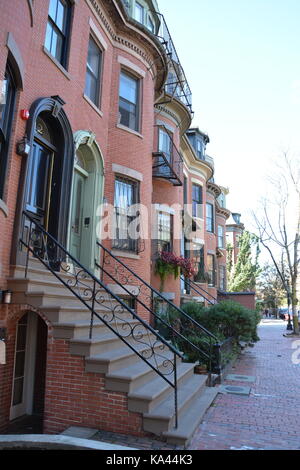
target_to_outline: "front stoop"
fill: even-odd
[[[27,279],[22,278],[22,267],[15,267],[9,282],[9,287],[13,293],[13,301],[34,306],[44,313],[52,324],[54,337],[68,340],[71,355],[84,357],[86,372],[105,374],[105,388],[109,391],[126,393],[128,398],[128,411],[142,414],[144,431],[154,434],[168,443],[174,445],[186,446],[218,393],[217,388],[207,387],[208,376],[194,374],[194,364],[177,361],[178,407],[178,428],[175,430],[175,410],[174,389],[115,334],[99,319],[95,319],[92,339],[89,340],[90,312],[73,294],[35,260],[29,267]],[[163,370],[166,358],[172,360],[174,354],[165,352],[160,359],[161,346],[159,342],[153,341],[158,356],[149,360],[155,369]],[[129,330],[139,322],[128,314],[125,322]],[[141,342],[134,347],[142,354],[146,354],[150,347]],[[103,291],[106,304],[112,307],[118,303]],[[124,319],[115,321],[114,327],[121,333],[124,326]],[[97,312],[100,316],[106,313],[103,305]],[[170,374],[165,377],[173,384],[174,375]],[[66,431],[76,433],[76,429]]]

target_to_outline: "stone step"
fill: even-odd
[[[66,307],[71,308],[80,306],[85,307],[85,303],[89,305],[93,304],[87,300],[83,301],[78,298],[70,291],[61,294],[53,293],[48,293],[45,286],[45,291],[14,291],[12,288],[12,302],[19,304],[28,304],[40,309],[51,307],[57,307],[58,303],[62,307]],[[96,311],[101,311],[105,312],[110,316],[118,304],[116,300],[105,297],[103,300],[98,298],[99,302],[95,302],[95,307]],[[122,314],[129,317],[131,316],[130,312],[124,309],[126,313],[122,313],[124,308],[120,306],[120,315]]]
[[[91,372],[109,374],[117,370],[124,369],[138,362],[143,361],[135,351],[137,351],[142,356],[150,359],[154,350],[157,354],[161,354],[160,344],[155,341],[155,346],[153,350],[146,344],[138,343],[132,340],[134,351],[126,344],[122,345],[120,342],[120,348],[96,354],[91,354],[88,358],[86,355],[86,371]]]
[[[38,259],[32,258],[30,261],[27,271],[27,278],[42,280],[49,281],[57,279],[55,275],[45,266]],[[25,278],[25,273],[26,269],[25,266],[16,265],[10,267],[10,278]],[[67,280],[74,277],[75,272],[72,266],[69,271],[64,264],[65,267],[61,269],[58,273],[60,278]],[[88,277],[85,280],[85,282],[92,283],[92,279]],[[78,276],[79,269],[75,269]],[[97,272],[94,277],[98,278]],[[86,277],[86,273],[82,275]],[[82,278],[82,276],[79,277]]]
[[[162,401],[148,413],[145,413],[143,418],[144,430],[159,435],[163,432],[168,431],[175,426],[174,390],[170,386],[170,392],[163,401]],[[179,387],[178,388],[178,417],[180,420],[189,406],[195,399],[195,398],[203,393],[203,388],[205,385],[207,380],[207,376],[194,374]]]
[[[155,368],[155,370],[142,360],[140,360],[126,367],[115,370],[106,374],[106,389],[113,391],[117,391],[129,393],[135,390],[145,384],[149,384],[158,377],[156,370],[162,369],[165,373],[168,366],[172,369],[171,365],[164,362],[173,361],[174,357],[174,353],[167,350],[161,354],[151,358],[147,361]],[[176,362],[180,363],[182,359],[178,358]]]
[[[206,387],[190,404],[190,405],[180,417],[177,429],[171,429],[162,433],[162,435],[166,440],[168,444],[187,447],[193,436],[197,428],[201,423],[206,412],[213,402],[218,392],[218,388]]]
[[[149,413],[161,402],[168,396],[170,398],[170,392],[173,396],[173,389],[168,382],[158,375],[157,375],[146,383],[130,392],[128,395],[128,409],[134,412]],[[185,381],[189,380],[193,374],[195,364],[180,362],[182,363],[177,364],[177,386],[182,387]],[[172,383],[174,383],[174,374],[164,376]],[[203,387],[206,382],[205,376],[203,379]]]
[[[71,278],[65,281],[67,285],[64,285],[60,280],[55,278],[55,277],[51,280],[29,278],[8,278],[8,287],[14,292],[24,292],[28,293],[33,292],[45,292],[48,294],[56,294],[58,297],[68,295],[74,291],[84,299],[89,300],[93,294],[93,289],[91,288],[89,283],[79,283],[77,284],[75,280]],[[96,287],[96,298],[101,299],[108,299],[116,302],[103,288],[98,285]]]
[[[91,323],[91,315],[90,313],[87,321],[83,320],[79,320],[72,322],[53,322],[52,325],[54,330],[53,333],[55,338],[68,339],[79,339],[88,337],[90,329]],[[111,333],[111,329],[107,326],[98,318],[94,315],[93,326],[93,336],[97,337],[101,337]],[[124,327],[124,322],[132,328],[140,323],[137,319],[129,320],[131,319],[127,319],[123,322],[120,320],[113,322],[113,328],[121,332]]]

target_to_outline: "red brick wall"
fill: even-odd
[[[219,301],[226,300],[231,300],[235,302],[239,303],[245,307],[252,310],[255,310],[256,306],[256,302],[255,297],[256,296],[255,292],[249,292],[251,293],[246,292],[248,293],[229,293],[225,295],[219,295],[218,298]]]
[[[61,432],[69,426],[81,426],[92,427],[126,434],[143,435],[141,414],[129,412],[127,408],[127,399],[125,393],[110,392],[105,389],[105,379],[103,374],[85,372],[84,363],[84,358],[71,356],[69,352],[69,345],[67,341],[52,339],[48,352],[47,371],[47,383],[45,405],[44,433],[52,434]]]

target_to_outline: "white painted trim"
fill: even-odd
[[[136,131],[121,124],[117,124],[116,127],[122,130],[137,136],[138,137],[142,139],[144,139],[143,135]]]
[[[90,99],[87,95],[83,94],[83,97],[87,102],[95,111],[96,112],[101,116],[99,117],[103,117],[103,113]]]
[[[133,253],[132,253],[125,251],[114,249],[111,250],[111,251],[114,256],[118,257],[131,259],[140,260],[140,256]]]
[[[164,212],[173,215],[175,215],[175,210],[172,208],[166,205],[162,204],[155,204],[155,210],[159,212]]]
[[[191,180],[191,182],[199,185],[203,187],[203,182],[197,179],[192,177]]]
[[[112,171],[115,173],[119,173],[127,176],[134,179],[142,182],[144,178],[142,173],[128,167],[123,166],[118,164],[113,163],[112,166]]]
[[[126,58],[122,56],[119,55],[118,58],[118,62],[125,67],[130,69],[140,76],[141,78],[145,78],[146,76],[146,72],[138,66]]]
[[[107,42],[104,40],[103,36],[100,31],[95,24],[92,19],[93,18],[89,18],[89,25],[93,34],[94,34],[97,39],[101,45],[104,50],[106,51],[108,48]]]
[[[175,128],[164,121],[157,119],[156,121],[156,125],[162,126],[166,127],[173,135],[175,132]]]

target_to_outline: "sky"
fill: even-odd
[[[287,150],[291,158],[297,158],[300,153],[300,0],[184,0],[158,0],[160,11],[164,15],[193,95],[193,108],[195,115],[192,125],[209,134],[210,142],[207,147],[207,154],[215,158],[215,182],[230,189],[227,205],[232,212],[240,212],[246,227],[251,230],[253,223],[251,212],[258,207],[260,198],[265,195],[268,185],[268,177],[272,172],[276,160]]]

